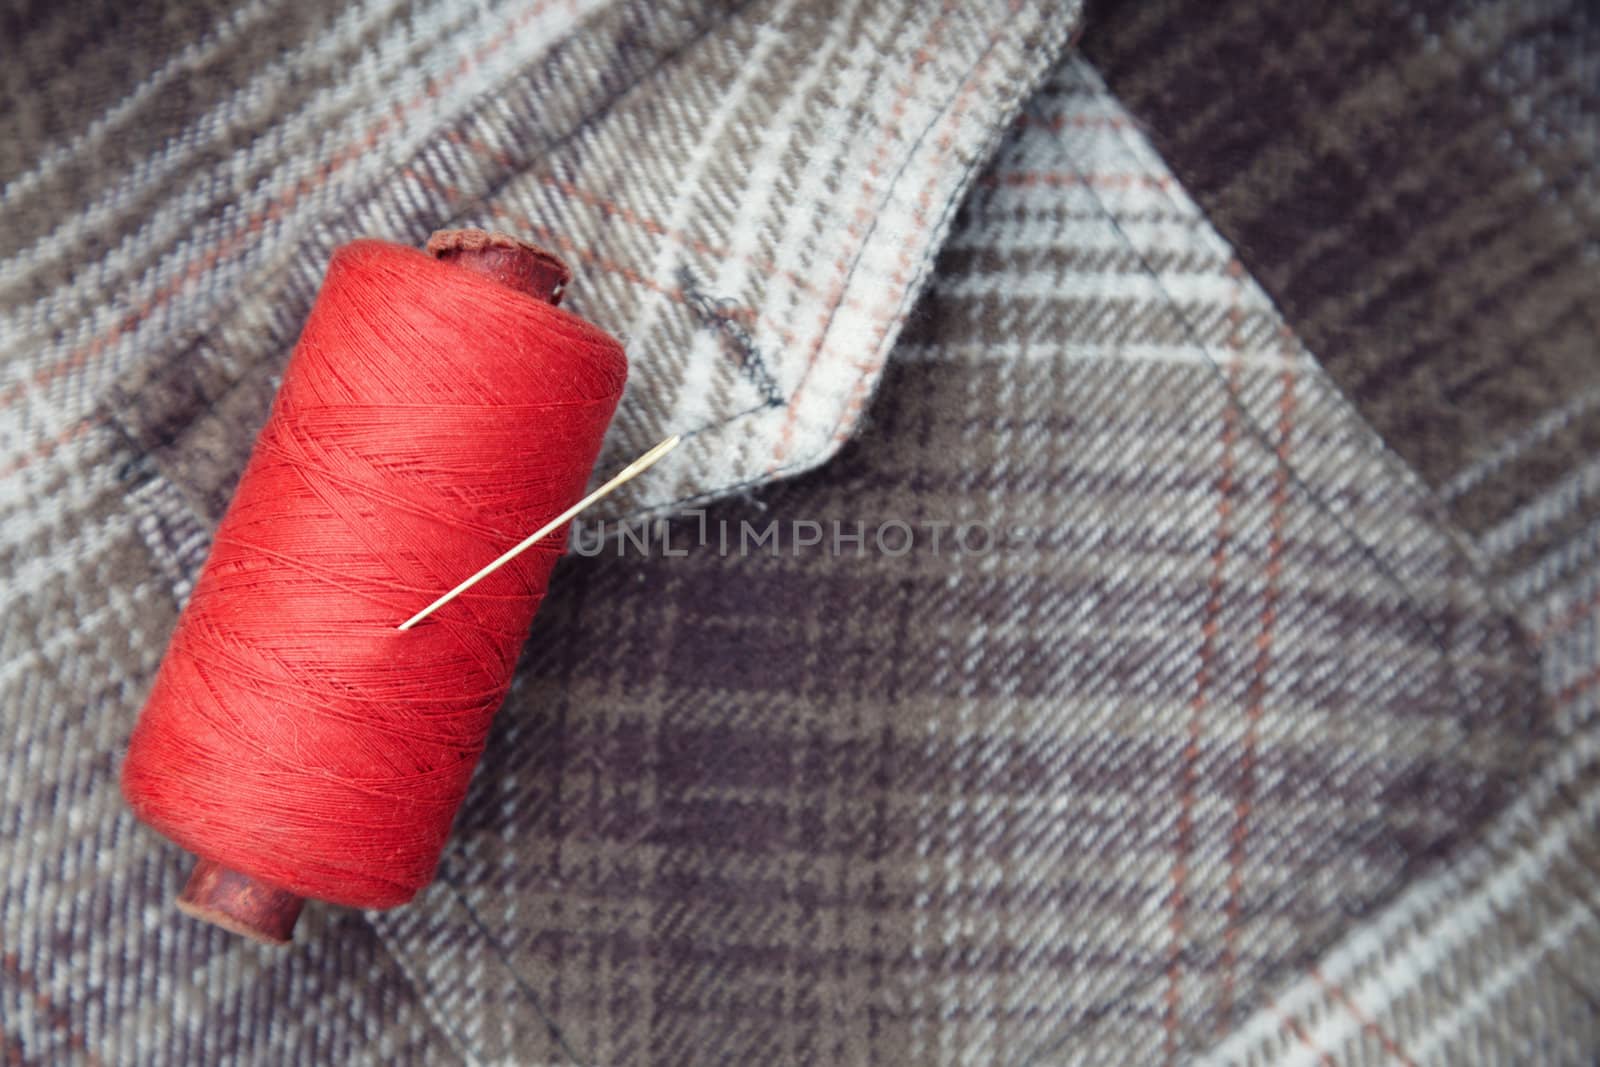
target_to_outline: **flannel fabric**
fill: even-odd
[[[1098,12],[1079,56],[1058,57],[1072,12],[1046,4],[736,3],[259,3],[171,7],[158,23],[109,5],[99,20],[41,7],[17,63],[0,66],[10,100],[41,84],[49,102],[2,113],[0,540],[8,611],[0,639],[0,1045],[7,1062],[844,1063],[1590,1063],[1595,1051],[1600,549],[1585,438],[1587,377],[1561,304],[1593,261],[1557,242],[1533,278],[1473,250],[1485,210],[1587,217],[1585,56],[1552,30],[1588,23],[1561,5],[1414,11],[1362,44],[1364,8],[1318,11],[1302,37],[1269,7],[1200,17],[1176,0]],[[687,457],[617,505],[635,517],[747,492],[651,531],[652,553],[619,536],[563,564],[434,886],[407,909],[364,915],[312,907],[291,950],[262,950],[172,912],[186,861],[121,810],[116,760],[332,245],[365,232],[413,242],[438,225],[477,223],[542,238],[573,262],[575,309],[627,336],[636,376],[605,464],[673,430],[693,429]],[[1316,66],[1320,34],[1343,65],[1401,63],[1407,87],[1469,85],[1479,126],[1511,125],[1512,169],[1451,184],[1429,237],[1467,256],[1460,268],[1376,260],[1378,304],[1352,268],[1314,276],[1273,233],[1292,202],[1367,191],[1352,220],[1388,210],[1363,159],[1387,159],[1411,189],[1443,181],[1456,149],[1382,155],[1360,140],[1419,113],[1385,80],[1329,109],[1271,79],[1333,93],[1346,69]],[[1517,313],[1471,351],[1478,368],[1526,351],[1535,363],[1451,424],[1422,392],[1356,390],[1352,373],[1446,374],[1448,366],[1377,311],[1397,301],[1465,339],[1483,292]],[[1212,127],[1271,142],[1252,178],[1259,197],[1220,195]],[[1354,223],[1294,234],[1355,256],[1373,237]],[[1213,59],[1283,49],[1259,77]],[[832,454],[868,412],[863,429],[823,471],[756,488]],[[1253,100],[1285,107],[1294,121],[1257,122]],[[1025,111],[979,178],[993,142],[1030,92]],[[1329,157],[1360,179],[1317,186]]]
[[[1484,537],[1497,566],[1524,567],[1600,519],[1593,465],[1576,471],[1573,460],[1600,455],[1600,361],[1594,358],[1600,262],[1600,10],[1583,0],[1361,0],[1351,3],[1268,2],[1219,6],[1194,0],[1158,0],[1146,4],[1105,2],[1090,21],[1083,45],[1132,112],[1151,129],[1157,147],[1365,416],[1440,494],[1463,529]],[[1501,525],[1577,477],[1588,501],[1507,556]]]
[[[420,244],[432,229],[473,224],[519,232],[567,258],[580,277],[566,304],[628,340],[633,376],[602,465],[619,465],[674,430],[690,437],[675,462],[634,482],[611,505],[626,513],[685,502],[815,465],[833,451],[855,423],[963,191],[1006,122],[1064,44],[1077,5],[1034,0],[925,4],[907,0],[729,0],[363,3],[259,0],[225,13],[170,4],[170,55],[119,48],[136,16],[124,12],[96,26],[63,5],[37,12],[12,83],[44,90],[21,100],[4,131],[14,143],[32,126],[65,135],[4,175],[0,335],[5,357],[0,399],[8,410],[0,466],[19,498],[58,469],[79,469],[105,433],[124,437],[180,491],[209,505],[227,496],[334,245],[362,235]],[[95,102],[74,119],[54,112],[81,97]],[[108,81],[127,94],[101,112]],[[118,78],[122,63],[142,63],[136,78]]]
[[[824,472],[669,527],[678,556],[641,559],[626,539],[569,565],[533,636],[531,659],[501,721],[440,881],[411,908],[372,917],[376,928],[477,1061],[571,1057],[583,1063],[1151,1063],[1202,1051],[1323,949],[1476,830],[1501,803],[1540,727],[1533,659],[1422,485],[1340,398],[1085,64],[1072,60],[1043,89],[964,209],[925,300],[898,346],[870,429]],[[921,533],[904,556],[875,533],[900,520]],[[995,539],[990,551],[960,551],[954,532],[975,523]],[[805,521],[819,524],[823,545],[797,549],[790,535]],[[778,545],[738,551],[775,522]],[[833,549],[834,524],[867,540]]]
[[[479,223],[549,242],[581,275],[568,305],[628,339],[634,378],[605,466],[674,430],[694,432],[672,464],[635,483],[617,506],[632,512],[760,481],[823,459],[856,421],[964,188],[1066,37],[1076,8],[1043,0],[925,5],[908,0],[494,3],[256,0],[239,5],[34,5],[6,16],[0,195],[0,567],[5,571],[0,753],[7,831],[0,841],[0,1005],[7,1056],[116,1062],[442,1060],[464,1055],[366,919],[313,916],[302,948],[276,959],[174,917],[169,906],[183,861],[128,820],[115,788],[118,756],[221,506],[237,477],[332,247],[359,234],[419,243],[432,228]]]
[[[1567,1],[1216,5],[1160,0],[1144,5],[1104,3],[1094,12],[1082,44],[1221,232],[1226,234],[1358,408],[1428,483],[1536,647],[1549,717],[1538,769],[1480,843],[1351,936],[1217,1050],[1216,1062],[1469,1063],[1591,1063],[1600,1044],[1599,737],[1596,732],[1600,571],[1600,362],[1594,355],[1600,275],[1600,23],[1592,6]]]

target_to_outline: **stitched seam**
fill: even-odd
[[[246,223],[243,230],[223,236],[206,255],[153,295],[144,305],[129,312],[95,339],[62,360],[0,390],[0,410],[11,405],[25,392],[30,383],[42,387],[87,364],[195,279],[210,271],[286,206],[315,190],[335,171],[361,154],[361,147],[351,143],[324,165],[313,179],[302,180]],[[639,78],[604,97],[569,126],[562,134],[544,143],[545,152],[565,144],[672,63],[686,50],[714,30],[717,22],[710,20],[692,36],[673,48],[656,54],[654,63]],[[48,440],[18,457],[0,472],[0,478],[8,477],[54,449]],[[501,45],[517,27],[547,10],[552,0],[545,0],[512,21],[506,32],[490,43]],[[374,190],[392,179],[392,170],[350,194],[343,204],[372,200]],[[244,300],[272,284],[276,274],[270,272],[238,287]],[[571,43],[570,33],[545,52],[537,62],[547,64]],[[437,137],[423,144],[399,169],[402,173],[436,146]],[[175,347],[164,365],[172,365],[199,342],[195,335],[186,343]],[[363,142],[368,148],[392,120],[385,117],[368,130]],[[513,173],[486,187],[481,196],[489,197],[515,178]],[[76,433],[98,416],[93,411],[60,436]],[[324,220],[339,212],[342,205],[332,205],[316,219]],[[455,78],[472,66],[465,55],[459,73],[451,72]],[[287,244],[289,250],[303,250],[306,241]],[[742,10],[754,0],[741,0],[732,11]],[[203,315],[196,321],[211,322],[211,318]]]

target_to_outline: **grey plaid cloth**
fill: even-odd
[[[1102,4],[1083,43],[1220,229],[1230,238],[1362,413],[1424,478],[1538,657],[1545,721],[1536,769],[1476,842],[1290,980],[1215,1052],[1216,1063],[1593,1063],[1600,1045],[1599,740],[1600,678],[1600,360],[1594,359],[1595,293],[1600,291],[1600,22],[1592,6],[1563,0],[1521,2],[1213,5],[1166,0],[1142,5]],[[1315,42],[1322,60],[1307,62],[1304,43]],[[1231,103],[1221,115],[1205,103],[1218,97]]]
[[[533,638],[531,660],[505,713],[440,881],[412,907],[373,920],[479,1060],[700,1063],[1153,1063],[1203,1050],[1351,928],[1470,835],[1501,805],[1541,726],[1533,659],[1424,487],[1341,399],[1086,65],[1072,60],[1036,95],[946,243],[931,289],[897,348],[869,430],[823,473],[670,527],[677,556],[641,559],[625,540],[569,567]],[[777,522],[778,551],[721,547]],[[823,528],[823,546],[795,549],[808,521]],[[911,552],[898,549],[897,521],[919,532]]]
[[[1524,398],[1451,447],[1479,466],[1441,472],[1397,428],[1398,400],[1354,395],[1323,316],[1285,296],[1272,247],[1246,239],[1170,132],[1184,106],[1231,114],[1249,92],[1185,92],[1185,71],[1235,41],[1279,48],[1270,15],[1192,15],[1179,1],[1096,13],[1079,55],[1060,53],[1071,13],[1036,5],[747,4],[310,5],[264,2],[149,16],[35,11],[0,119],[4,228],[0,539],[8,611],[1,637],[0,1040],[7,1062],[846,1063],[1590,1063],[1599,1044],[1594,880],[1597,534],[1585,458],[1560,445],[1585,396]],[[607,514],[641,520],[563,562],[434,885],[407,908],[369,915],[312,907],[291,950],[254,948],[171,910],[185,858],[122,811],[114,779],[125,738],[333,244],[362,232],[407,240],[458,222],[518,231],[570,258],[576,310],[626,336],[636,371],[605,464],[672,430],[691,430],[690,452]],[[1486,4],[1427,56],[1471,70],[1549,29]],[[1491,522],[1450,487],[1499,477],[1526,454],[1558,473]],[[1439,271],[1440,301],[1486,284]],[[1554,113],[1553,131],[1582,133],[1582,108]],[[1318,14],[1330,43],[1361,20]]]
[[[744,1],[729,4],[528,0],[491,6],[450,2],[338,4],[261,0],[207,20],[174,3],[168,17],[183,33],[102,115],[88,107],[68,136],[14,166],[6,180],[0,327],[7,367],[0,394],[14,421],[0,441],[0,472],[23,473],[45,461],[81,465],[95,438],[115,432],[197,505],[211,508],[228,494],[334,246],[360,235],[420,244],[433,229],[461,224],[516,231],[567,258],[580,277],[566,304],[627,340],[633,379],[601,466],[617,466],[673,431],[689,438],[674,463],[633,482],[613,506],[624,514],[679,505],[815,465],[833,452],[856,422],[965,186],[1071,29],[1075,6],[1036,1],[961,3]],[[107,71],[80,51],[77,15],[44,13],[23,51],[13,125],[60,123],[56,101],[102,96]],[[123,57],[121,26],[100,27],[99,54]],[[21,94],[30,84],[50,90],[41,101]]]

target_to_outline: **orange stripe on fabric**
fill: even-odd
[[[18,457],[0,470],[0,480],[9,477],[32,465],[33,463],[53,455],[57,449],[81,436],[97,423],[93,417],[86,417],[54,437],[40,443],[28,453]]]
[[[537,178],[546,185],[568,196],[598,208],[608,215],[630,223],[649,233],[666,238],[708,257],[723,259],[733,257],[734,253],[727,247],[712,244],[671,228],[650,217],[610,199],[588,191],[572,182],[561,179],[549,173],[540,173]],[[741,255],[739,259],[760,273],[782,278],[802,291],[810,293],[815,291],[811,282],[797,273],[781,268],[773,260]],[[514,167],[518,163],[507,154],[479,140],[454,132],[450,138],[477,154],[492,159],[504,167]]]
[[[603,271],[614,274],[630,283],[657,293],[681,304],[690,305],[690,298],[680,287],[666,285],[641,273],[629,265],[596,252],[528,216],[494,204],[486,204],[484,209],[497,219],[537,237],[541,241]],[[459,192],[413,169],[406,172],[408,177],[452,200],[464,199]],[[749,322],[755,317],[748,307],[732,312],[735,317]],[[792,334],[780,332],[785,343],[793,343]]]
[[[1198,780],[1198,760],[1215,654],[1226,565],[1232,533],[1235,451],[1237,435],[1237,414],[1233,404],[1225,402],[1221,414],[1221,428],[1216,531],[1201,627],[1201,636],[1184,758],[1174,862],[1169,876],[1171,881],[1169,930],[1171,934],[1163,1022],[1165,1033],[1165,1052],[1168,1063],[1175,1061],[1179,1050],[1182,960],[1186,928],[1188,858],[1192,845],[1194,791]],[[1236,391],[1241,367],[1236,361],[1230,368],[1230,388]]]
[[[424,89],[402,104],[397,102],[391,114],[374,123],[359,139],[338,151],[312,175],[300,180],[288,191],[245,220],[242,230],[226,236],[197,263],[188,267],[176,281],[165,286],[117,322],[107,332],[52,366],[43,368],[33,376],[32,383],[42,387],[87,364],[117,340],[241,245],[267,222],[278,219],[286,208],[325,184],[348,163],[368,153],[397,124],[404,122],[407,115],[449,86],[512,39],[517,31],[547,10],[550,0],[541,0],[534,7],[513,19],[495,36],[437,80],[430,79]],[[0,395],[0,409],[11,405],[23,394],[23,383],[17,383]]]
[[[903,82],[890,111],[891,121],[868,168],[868,177],[863,180],[857,208],[846,231],[855,238],[858,251],[866,238],[860,224],[870,219],[870,205],[891,138],[899,139],[899,123],[913,94],[928,55],[943,33],[952,8],[950,0],[945,1],[917,52],[918,60],[914,65],[910,77]],[[808,382],[826,342],[827,330],[834,316],[842,305],[850,271],[850,257],[842,255],[834,261],[836,279],[825,301],[826,309],[818,318],[817,337],[791,397],[798,398]],[[787,407],[780,429],[769,474],[781,465],[791,445],[799,404],[792,402]],[[846,407],[849,411],[857,394],[862,393],[871,372],[863,372]],[[971,91],[974,77],[970,75],[957,95],[959,100]],[[907,237],[908,242],[916,238],[914,234]],[[928,181],[937,180],[937,172]]]
[[[1318,1056],[1319,1061],[1327,1067],[1338,1067],[1337,1063],[1329,1053],[1317,1045],[1298,1020],[1285,1012],[1269,997],[1266,1002],[1277,1016],[1284,1027],[1299,1040],[1301,1044]]]
[[[1318,967],[1313,966],[1309,972],[1315,980],[1325,988],[1351,1015],[1368,1032],[1377,1038],[1386,1052],[1406,1067],[1416,1067],[1415,1063],[1394,1039],[1363,1012],[1359,1008],[1340,986],[1324,976]]]
[[[1283,562],[1285,511],[1290,489],[1290,453],[1296,404],[1296,376],[1288,360],[1282,375],[1277,430],[1279,435],[1269,525],[1269,545],[1256,657],[1248,696],[1239,791],[1229,853],[1229,871],[1222,958],[1223,978],[1218,1004],[1218,1031],[1227,1032],[1233,1005],[1237,957],[1237,942],[1244,881],[1243,875],[1259,739],[1259,724],[1264,714],[1268,672],[1270,668]],[[1238,348],[1238,331],[1244,316],[1236,301],[1231,313],[1233,347]],[[1237,279],[1244,275],[1244,266],[1237,258],[1229,264],[1229,272]],[[1279,331],[1287,350],[1293,336],[1285,327]]]
[[[86,1063],[94,1067],[99,1067],[102,1062],[98,1055],[88,1049],[85,1039],[75,1029],[69,1012],[49,997],[31,970],[23,967],[17,954],[13,952],[6,952],[0,959],[0,966],[16,980],[21,988],[26,991],[51,1028],[64,1035],[70,1048],[83,1054]]]

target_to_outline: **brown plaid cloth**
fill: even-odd
[[[532,4],[494,12],[445,4],[335,8],[266,1],[148,21],[118,10],[96,23],[45,10],[10,85],[53,85],[55,107],[6,111],[5,163],[5,473],[0,542],[11,575],[2,641],[0,1047],[20,1062],[750,1063],[1589,1062],[1595,1049],[1594,762],[1596,547],[1586,469],[1552,440],[1584,407],[1515,408],[1444,441],[1491,482],[1530,449],[1569,469],[1484,525],[1368,397],[1353,406],[1324,320],[1283,297],[1270,255],[1219,236],[1088,61],[1063,59],[980,177],[970,178],[1071,22],[1041,5]],[[362,915],[313,908],[293,950],[258,950],[171,912],[183,858],[120,811],[113,775],[127,731],[332,243],[365,231],[410,240],[444,222],[481,222],[544,236],[575,261],[581,312],[626,333],[640,374],[611,446],[618,457],[671,429],[698,428],[689,461],[622,503],[634,515],[761,481],[832,453],[883,376],[864,429],[826,469],[657,526],[650,554],[616,535],[563,565],[434,887],[406,910]],[[1084,43],[1144,116],[1149,83],[1226,117],[1250,94],[1193,89],[1219,41],[1305,48],[1268,15],[1191,16],[1174,0],[1157,17],[1108,7]],[[1469,71],[1545,29],[1486,4],[1428,53]],[[1434,271],[1423,307],[1482,288],[1475,272]],[[76,77],[54,70],[67,51],[86,58]],[[1583,134],[1581,107],[1554,125]]]
[[[0,472],[18,476],[49,462],[81,468],[97,437],[112,433],[203,507],[226,497],[334,246],[364,235],[420,244],[433,229],[461,224],[513,230],[568,258],[580,276],[568,305],[627,339],[634,372],[601,466],[617,466],[673,431],[689,437],[676,460],[631,484],[613,505],[625,513],[689,502],[821,463],[850,433],[971,176],[1072,28],[1076,5],[1034,0],[971,2],[740,0],[731,3],[568,0],[338,4],[259,0],[225,13],[173,4],[154,28],[132,13],[87,26],[69,9],[39,11],[11,77],[18,102],[0,142],[28,146],[35,125],[62,136],[12,161],[3,181],[7,224],[0,232],[0,342],[6,359],[0,394],[14,427],[0,443]],[[169,35],[165,56],[123,49],[132,40]],[[122,64],[143,61],[131,84]],[[176,435],[205,440],[188,450]]]
[[[624,541],[566,567],[437,884],[414,908],[374,916],[374,925],[477,1059],[613,1063],[1150,1063],[1202,1051],[1329,945],[1470,834],[1498,807],[1540,728],[1533,660],[1425,489],[1344,403],[1082,61],[1058,71],[983,178],[943,252],[932,288],[896,351],[869,430],[824,472],[671,526],[678,557],[642,558]],[[776,522],[780,544],[743,555],[721,545]],[[964,523],[990,531],[991,550],[963,552],[951,538]],[[899,520],[921,539],[903,556],[875,533]],[[795,523],[821,526],[823,545],[796,549]]]
[[[360,234],[418,243],[434,228],[480,222],[547,242],[580,272],[570,305],[628,339],[634,378],[603,467],[675,430],[690,436],[673,463],[634,484],[616,506],[632,513],[748,486],[822,461],[857,422],[965,188],[1072,28],[1076,6],[1029,0],[980,3],[590,0],[249,1],[240,5],[30,5],[4,14],[0,162],[0,560],[4,560],[0,759],[8,831],[0,839],[3,1046],[21,1058],[151,1062],[471,1058],[400,958],[360,916],[326,916],[297,953],[273,959],[175,918],[169,906],[180,857],[129,821],[116,795],[116,761],[215,519],[241,467],[332,246]]]
[[[1600,21],[1593,6],[1571,1],[1216,5],[1163,0],[1143,5],[1103,3],[1082,43],[1221,231],[1231,239],[1355,405],[1422,476],[1528,635],[1549,709],[1538,770],[1480,840],[1289,983],[1215,1053],[1217,1062],[1468,1063],[1592,1064],[1600,1047],[1600,715],[1600,361],[1595,358],[1600,259]]]

